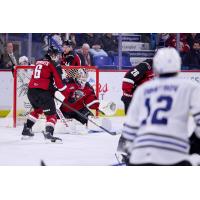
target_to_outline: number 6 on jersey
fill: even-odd
[[[34,72],[34,77],[35,79],[39,79],[41,74],[42,66],[43,65],[37,65]]]

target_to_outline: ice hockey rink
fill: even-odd
[[[68,134],[60,133],[55,134],[55,136],[61,137],[63,141],[62,144],[47,143],[44,138],[42,133],[36,133],[33,139],[27,140],[21,140],[21,136],[22,126],[18,126],[17,128],[10,128],[0,127],[0,166],[39,166],[41,163],[41,159],[46,165],[55,166],[106,166],[118,164],[118,162],[115,156],[117,144],[119,139],[120,135],[112,136],[105,132],[93,133],[82,135],[72,135]],[[114,131],[122,129],[122,125],[125,117],[111,117],[112,125],[112,130]]]

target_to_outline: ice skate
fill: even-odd
[[[58,137],[54,137],[51,133],[47,132],[43,132],[44,137],[47,141],[51,141],[53,143],[58,143],[62,142],[62,139]]]
[[[33,134],[31,129],[27,127],[27,124],[24,124],[24,127],[22,133],[22,138],[20,139],[24,140],[32,138],[34,135],[35,134]]]

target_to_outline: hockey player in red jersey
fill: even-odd
[[[97,98],[93,88],[92,87],[87,81],[88,75],[85,69],[79,68],[81,69],[71,69],[77,71],[75,76],[73,78],[69,78],[65,79],[67,87],[68,93],[65,97],[66,97],[64,101],[67,104],[71,107],[77,110],[87,117],[94,114],[89,110],[92,109],[99,109],[99,101]],[[77,120],[83,124],[84,124],[88,123],[86,119],[82,118],[74,112],[65,106],[64,105],[60,107],[63,114],[66,118],[73,118]]]
[[[121,99],[123,101],[125,109],[125,115],[127,112],[128,108],[133,96],[134,92],[138,86],[147,81],[153,78],[152,61],[152,59],[146,59],[146,60],[142,62],[135,67],[129,70],[125,75],[123,79],[122,85],[123,95]]]
[[[54,49],[49,49],[43,60],[38,60],[35,65],[36,65],[31,79],[29,83],[27,96],[34,110],[29,114],[27,121],[24,125],[24,128],[22,132],[22,136],[34,136],[31,130],[33,126],[39,117],[43,112],[46,117],[46,123],[44,135],[46,139],[48,139],[54,142],[61,139],[53,136],[54,128],[57,121],[56,110],[53,96],[51,93],[51,88],[53,88],[53,84],[54,82],[59,91],[63,92],[63,95],[66,91],[67,86],[63,84],[61,77],[53,63],[58,60],[58,52]]]
[[[61,65],[68,66],[81,66],[81,61],[78,55],[73,49],[73,44],[71,40],[68,40],[64,42],[63,45],[63,51],[61,59]]]
[[[137,87],[147,81],[151,80],[154,76],[152,66],[152,59],[146,59],[146,60],[142,62],[135,67],[129,70],[124,76],[122,85],[123,95],[121,99],[123,101],[125,109],[125,114],[127,114],[128,108],[132,99],[133,97],[134,99],[134,93]],[[121,150],[121,146],[123,146],[124,142],[125,142],[123,137],[121,136],[119,140],[119,141],[117,149],[121,154],[122,153],[123,160],[126,164],[127,160],[127,155],[123,154],[123,152],[120,152]]]

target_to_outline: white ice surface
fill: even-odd
[[[36,133],[33,139],[29,140],[21,140],[22,126],[15,128],[4,128],[0,127],[0,165],[19,166],[23,166],[28,165],[35,166],[40,165],[40,161],[43,160],[46,165],[60,166],[64,165],[65,166],[71,165],[80,166],[99,166],[103,165],[103,166],[115,164],[117,163],[115,156],[116,149],[118,141],[120,135],[112,136],[104,132],[85,135],[54,134],[59,137],[63,139],[63,144],[47,144],[43,137],[42,133]],[[113,130],[121,130],[124,118],[124,117],[112,117]]]

